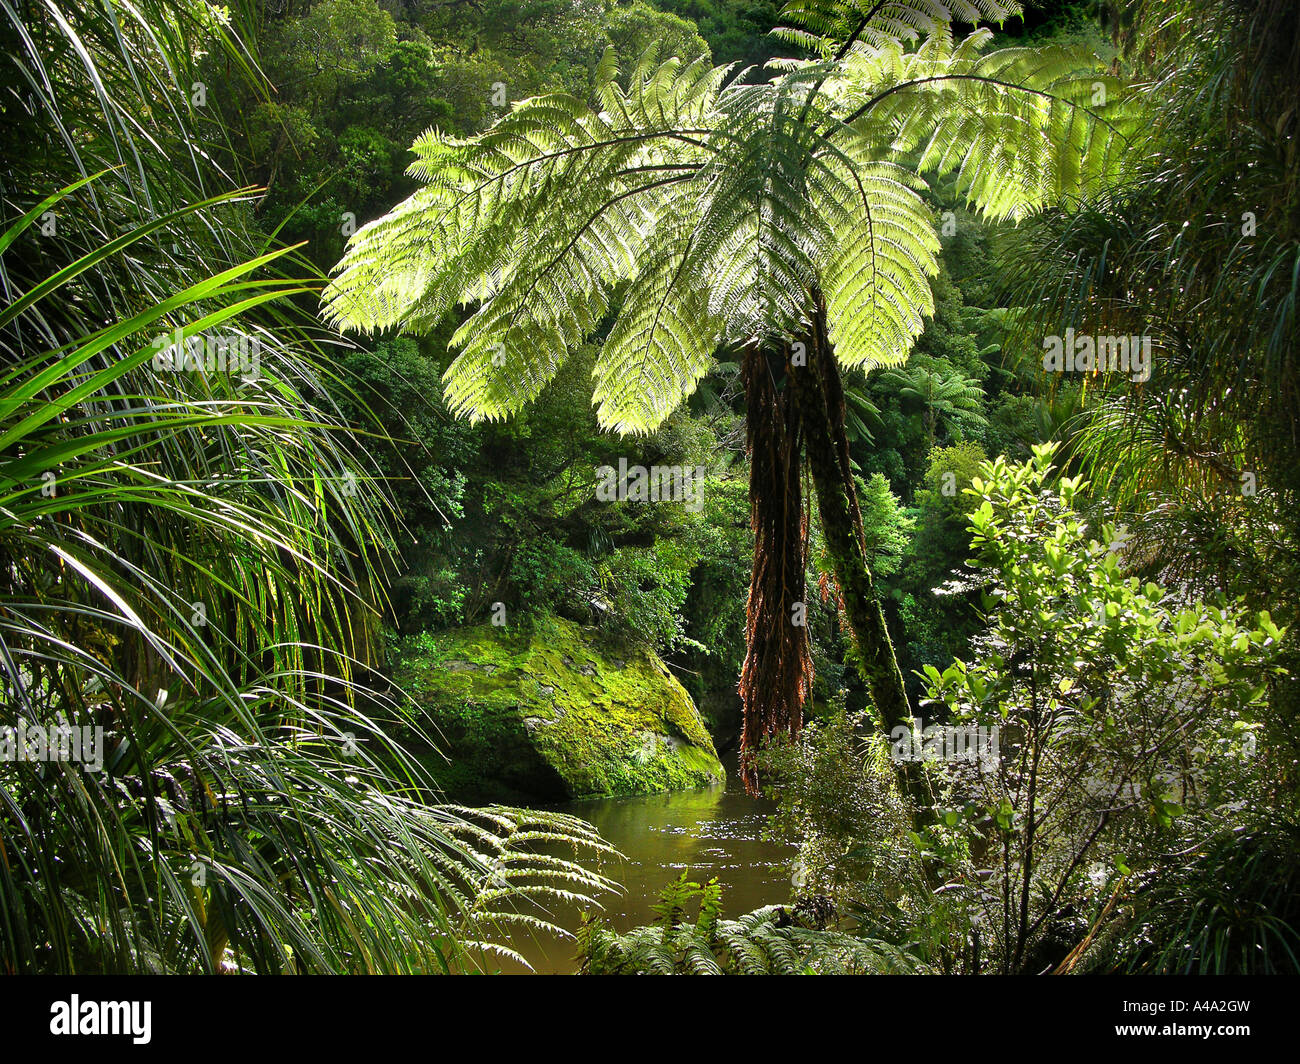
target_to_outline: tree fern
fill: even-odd
[[[606,928],[599,919],[587,918],[578,935],[584,973],[597,974],[791,975],[796,974],[912,974],[923,970],[915,958],[889,943],[832,930],[801,926],[785,906],[766,906],[733,920],[721,918],[722,890],[715,880],[703,885],[687,881],[686,874],[666,886],[656,907],[656,922],[621,934]],[[689,918],[688,907],[693,903],[699,906],[694,919]]]
[[[653,430],[709,370],[716,345],[794,340],[816,289],[825,294],[830,334],[842,365],[866,367],[901,363],[934,306],[929,286],[939,246],[918,172],[953,173],[972,202],[995,217],[1020,217],[1065,192],[1082,190],[1105,175],[1120,125],[1119,106],[1093,106],[1098,84],[1122,95],[1093,59],[1064,49],[986,51],[987,30],[953,41],[944,4],[883,3],[861,10],[866,25],[855,39],[836,43],[821,8],[793,4],[786,14],[805,23],[799,39],[831,58],[779,62],[771,81],[750,81],[750,72],[645,54],[623,85],[611,51],[597,69],[592,103],[559,93],[525,100],[480,136],[462,141],[431,131],[417,141],[411,172],[425,187],[355,235],[325,296],[328,320],[344,328],[431,330],[458,304],[474,309],[451,340],[460,353],[445,375],[452,408],[473,418],[499,418],[521,409],[551,379],[568,349],[599,333],[604,318],[615,313],[595,371],[594,397],[602,425],[625,433]],[[1013,4],[958,4],[962,17],[1005,18]],[[628,281],[620,305],[611,294]]]
[[[888,370],[879,377],[881,384],[895,389],[899,398],[921,407],[927,435],[933,443],[940,421],[959,428],[984,426],[988,420],[979,412],[984,393],[978,381],[966,377],[959,372],[946,373],[914,365],[904,368]]]
[[[558,93],[525,100],[479,137],[459,141],[431,131],[417,141],[411,172],[425,187],[356,234],[324,295],[326,318],[342,328],[431,330],[458,305],[469,311],[450,343],[460,351],[444,375],[450,406],[471,418],[502,418],[520,409],[552,378],[568,350],[605,332],[595,367],[593,396],[601,426],[623,433],[647,433],[659,425],[709,371],[718,345],[744,352],[749,451],[763,459],[751,468],[751,515],[756,547],[747,618],[748,652],[740,686],[746,714],[742,763],[747,787],[754,788],[752,745],[775,729],[798,729],[811,676],[805,635],[782,629],[800,595],[806,543],[795,492],[801,448],[806,451],[861,673],[884,720],[907,720],[911,711],[866,560],[848,450],[840,367],[898,366],[935,309],[929,280],[937,271],[938,242],[920,174],[951,174],[973,204],[996,218],[1019,218],[1058,197],[1080,194],[1105,178],[1126,122],[1117,83],[1104,77],[1097,58],[1059,49],[987,51],[988,31],[953,40],[950,19],[1004,19],[1020,8],[995,0],[791,4],[786,38],[811,48],[815,59],[775,61],[763,74],[645,54],[624,83],[609,52],[596,70],[593,103]]]

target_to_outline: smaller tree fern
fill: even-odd
[[[714,879],[703,885],[688,881],[685,874],[665,887],[660,896],[656,923],[619,934],[603,926],[599,919],[586,918],[578,935],[583,974],[653,974],[672,975],[917,974],[922,970],[916,959],[891,944],[838,931],[802,926],[788,908],[768,905],[734,920],[722,919],[722,888]],[[693,918],[687,913],[693,901],[698,906]]]
[[[980,411],[984,393],[978,381],[966,377],[959,372],[948,374],[914,365],[902,368],[888,370],[881,375],[880,382],[896,390],[898,397],[906,402],[920,407],[928,445],[933,446],[941,423],[953,428],[964,429],[987,425],[987,420]]]

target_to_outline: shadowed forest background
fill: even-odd
[[[0,971],[13,972],[489,972],[532,967],[599,973],[1268,973],[1300,971],[1299,705],[1295,681],[1300,492],[1296,303],[1300,290],[1299,13],[1285,0],[1081,0],[1057,3],[686,0],[192,0],[19,0],[4,9],[0,189],[0,726]],[[26,731],[72,725],[103,729],[103,769],[20,753]],[[1146,339],[1146,371],[1045,359],[1054,338]],[[678,494],[604,496],[603,468],[676,471]],[[616,852],[659,830],[704,839],[689,860],[647,843],[644,877]],[[710,824],[732,883],[709,880]]]

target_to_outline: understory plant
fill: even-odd
[[[0,217],[0,578],[0,973],[431,972],[494,968],[493,947],[509,952],[505,923],[540,919],[520,906],[562,894],[590,900],[611,884],[581,862],[607,849],[585,822],[559,814],[496,809],[471,812],[442,805],[418,767],[389,737],[403,707],[372,690],[376,622],[398,520],[365,450],[328,398],[332,365],[292,302],[311,287],[282,273],[291,255],[247,230],[250,195],[230,189],[187,106],[201,53],[220,50],[232,76],[251,70],[226,18],[212,8],[147,0],[68,6],[45,0],[0,13],[8,38],[0,80],[25,87],[5,97],[6,171]]]
[[[811,750],[785,761],[782,822],[796,827],[811,880],[804,887],[855,913],[864,932],[909,945],[943,970],[1017,972],[1076,970],[1113,920],[1141,928],[1146,946],[1119,953],[1123,964],[1160,970],[1200,965],[1200,953],[1235,937],[1210,933],[1191,913],[1207,914],[1213,903],[1188,899],[1189,864],[1202,867],[1201,883],[1219,882],[1203,869],[1225,860],[1223,846],[1262,798],[1269,758],[1256,739],[1282,630],[1264,613],[1252,614],[1237,603],[1189,599],[1124,574],[1122,531],[1103,523],[1094,536],[1077,509],[1081,478],[1054,478],[1052,445],[1045,445],[1027,463],[986,462],[968,490],[978,502],[970,517],[975,569],[984,582],[984,632],[975,639],[971,659],[923,669],[927,698],[915,727],[920,735],[982,735],[985,747],[965,757],[960,743],[929,742],[914,772],[923,773],[917,831],[910,836],[923,872],[920,890],[907,891],[905,878],[878,872],[877,817],[849,816],[852,808],[880,809],[895,779],[879,767],[882,743],[859,739],[843,726],[810,738]],[[838,763],[842,782],[827,793],[824,772],[798,772],[800,757],[809,764]],[[1269,937],[1276,958],[1285,956],[1292,940],[1281,930]],[[915,749],[906,733],[890,754]],[[1177,906],[1152,906],[1158,897],[1182,898]],[[862,802],[843,801],[862,790]]]
[[[1042,445],[1025,464],[989,461],[969,489],[979,504],[970,516],[975,566],[989,580],[984,592],[985,632],[974,641],[972,660],[925,670],[929,703],[951,725],[997,731],[998,757],[974,761],[950,757],[939,762],[945,797],[937,813],[967,836],[976,867],[962,872],[959,882],[978,893],[988,963],[1003,971],[1040,970],[1055,959],[1053,940],[1079,935],[1121,879],[1154,863],[1185,817],[1226,817],[1256,796],[1258,774],[1248,771],[1255,747],[1274,656],[1283,634],[1265,612],[1252,615],[1237,602],[1184,600],[1160,585],[1125,576],[1123,531],[1103,522],[1096,539],[1076,508],[1082,478],[1053,478],[1054,445]]]
[[[914,974],[923,970],[910,955],[891,944],[817,926],[820,922],[810,911],[770,905],[732,920],[722,918],[722,888],[714,879],[703,885],[688,880],[687,873],[665,887],[655,908],[656,922],[621,934],[606,927],[598,918],[585,920],[578,937],[583,974],[644,974],[677,975]]]

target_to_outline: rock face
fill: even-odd
[[[725,779],[713,743],[688,693],[652,651],[604,642],[597,634],[558,617],[536,619],[526,630],[482,625],[404,640],[398,650],[394,681],[415,699],[426,717],[421,723],[452,761],[449,766],[436,759],[429,766],[450,797],[465,801],[529,798],[549,800],[650,793],[712,785]]]

